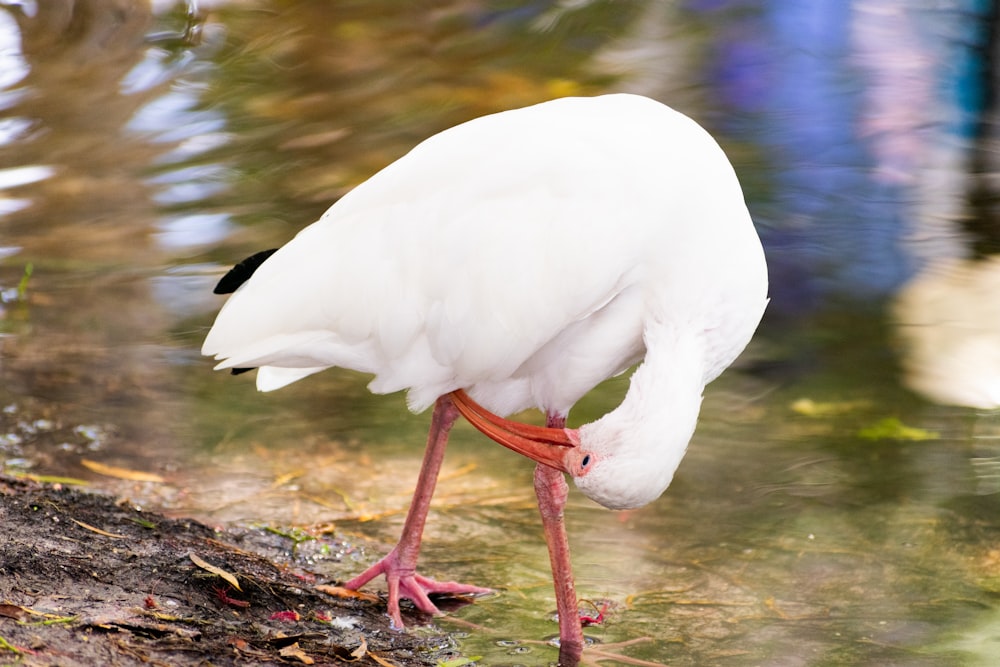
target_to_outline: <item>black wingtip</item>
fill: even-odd
[[[277,250],[276,248],[259,252],[241,261],[225,274],[213,290],[214,294],[229,294],[234,292],[251,277],[254,272]]]
[[[244,368],[231,368],[231,375],[238,375],[246,373],[251,371],[255,369],[254,367],[248,367]]]

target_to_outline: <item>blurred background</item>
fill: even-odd
[[[610,620],[587,633],[601,643],[639,640],[619,650],[632,659],[683,665],[993,665],[1000,650],[1000,165],[996,94],[1000,3],[984,0],[786,0],[342,1],[0,0],[0,469],[120,494],[148,508],[222,525],[268,526],[324,548],[303,551],[313,567],[337,579],[357,572],[396,539],[422,453],[428,415],[410,415],[400,395],[372,397],[358,374],[332,370],[272,394],[257,394],[251,377],[214,373],[197,350],[222,300],[210,291],[225,268],[258,250],[281,245],[354,186],[431,134],[475,116],[563,96],[625,91],[652,96],[695,118],[716,136],[734,163],[769,259],[772,300],[761,330],[736,367],[709,387],[698,432],[672,486],[661,500],[637,512],[610,513],[574,493],[568,518],[581,597],[610,601]],[[531,466],[461,425],[456,432],[430,521],[423,564],[425,573],[502,588],[505,593],[455,612],[477,632],[446,617],[435,622],[456,634],[456,656],[483,656],[483,664],[543,665],[555,658],[539,641],[556,634],[547,558],[531,494]],[[591,420],[620,401],[627,378],[595,389],[570,416],[571,425]]]

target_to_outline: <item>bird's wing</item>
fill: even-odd
[[[354,190],[262,264],[223,307],[202,351],[221,360],[219,368],[258,366],[299,369],[291,372],[263,374],[265,389],[332,365],[374,373],[373,391],[422,390],[410,407],[423,407],[448,389],[509,378],[524,362],[567,327],[596,311],[633,283],[668,211],[648,194],[658,190],[655,171],[644,163],[657,161],[665,146],[642,132],[640,120],[628,116],[674,111],[645,99],[614,95],[624,104],[573,108],[574,101],[560,111],[555,103],[484,117],[434,136]]]

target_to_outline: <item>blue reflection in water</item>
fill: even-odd
[[[743,111],[722,120],[722,132],[753,142],[762,148],[770,175],[770,201],[751,203],[769,254],[776,310],[806,309],[835,294],[878,299],[894,292],[930,258],[967,253],[955,230],[940,223],[943,218],[956,218],[965,202],[964,169],[977,112],[981,111],[984,81],[978,76],[985,44],[988,1],[969,0],[934,9],[891,0],[818,0],[807,2],[766,1],[756,13],[736,14],[751,7],[745,1],[703,1],[691,2],[691,8],[711,18],[727,12],[737,15],[721,22],[708,75],[724,107]]]

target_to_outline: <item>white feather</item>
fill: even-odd
[[[269,391],[327,367],[340,366],[374,374],[372,392],[408,391],[409,408],[421,411],[447,392],[463,387],[486,407],[502,415],[531,406],[562,415],[595,384],[641,359],[650,340],[666,340],[665,349],[637,375],[625,403],[590,432],[629,436],[632,448],[669,449],[642,473],[655,481],[644,491],[604,488],[594,493],[629,496],[616,504],[629,506],[666,486],[693,430],[703,386],[731,363],[750,339],[766,304],[767,279],[763,255],[733,169],[715,141],[693,121],[655,101],[631,94],[590,98],[568,98],[477,119],[435,135],[349,193],[274,255],[227,301],[202,349],[220,360],[219,368],[260,366],[258,387]],[[648,423],[677,431],[669,446],[660,446],[657,433],[636,424],[635,404],[655,409],[657,400],[678,400],[687,393],[677,425],[656,417]],[[693,351],[697,359],[676,374],[677,355]],[[600,488],[602,476],[594,469],[586,483]]]

